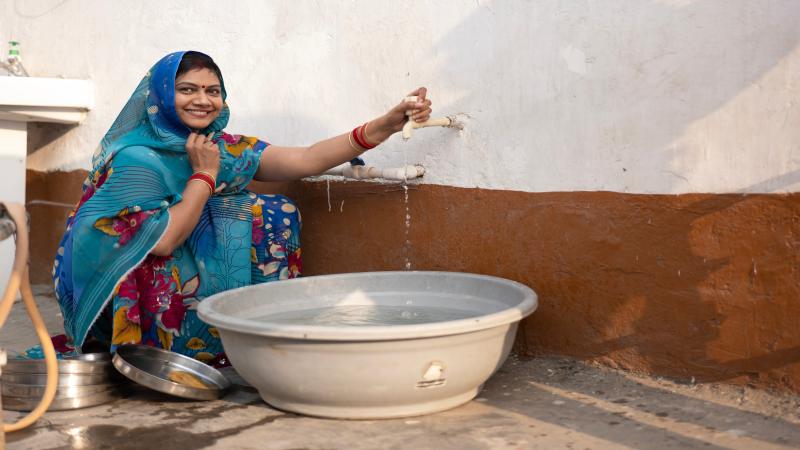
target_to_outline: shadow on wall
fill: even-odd
[[[528,157],[530,177],[555,172],[561,179],[594,175],[598,149],[609,158],[605,167],[618,167],[623,186],[599,183],[598,189],[627,190],[627,180],[667,193],[687,181],[671,170],[682,157],[669,148],[690,125],[719,109],[749,87],[795,49],[800,39],[795,18],[800,16],[800,3],[789,1],[756,2],[719,0],[630,2],[618,0],[599,4],[548,2],[525,5],[534,21],[519,20],[516,27],[503,28],[496,17],[512,15],[521,7],[513,2],[486,2],[438,43],[437,56],[444,59],[441,77],[468,94],[451,106],[457,111],[482,104],[483,86],[496,86],[492,93],[506,109],[476,113],[478,121],[509,121],[503,136],[513,148],[531,148],[556,158],[540,159],[523,155],[493,155],[499,162]],[[542,296],[542,309],[530,319],[535,335],[528,338],[540,349],[596,357],[629,368],[646,368],[654,372],[713,380],[758,376],[800,361],[800,336],[788,316],[797,317],[798,275],[790,266],[800,263],[796,204],[781,197],[722,195],[673,197],[633,196],[623,209],[610,196],[573,193],[560,196],[555,209],[539,203],[527,211],[509,211],[496,225],[532,226],[534,230],[505,237],[504,241],[556,238],[555,242],[524,242],[529,251],[513,252],[550,261],[517,261],[522,272],[504,275],[531,284]],[[785,186],[798,181],[798,170],[743,189],[747,191]],[[496,67],[491,79],[477,80],[468,66]],[[584,167],[567,167],[558,161],[563,160],[586,162]],[[771,312],[760,313],[758,302],[769,302]],[[756,228],[772,230],[767,236],[752,236]],[[793,377],[800,380],[800,370],[795,363]],[[482,148],[499,148],[486,141]],[[487,265],[482,273],[497,272]],[[480,242],[484,227],[474,236]]]
[[[597,190],[667,193],[678,187],[685,191],[689,182],[679,172],[691,171],[703,158],[694,154],[702,149],[673,146],[691,124],[721,108],[757,81],[797,47],[800,37],[795,17],[800,16],[800,4],[790,0],[758,2],[743,0],[656,0],[637,2],[613,0],[602,2],[484,2],[438,42],[430,58],[441,61],[436,78],[445,80],[465,96],[451,104],[454,111],[468,111],[479,122],[475,126],[485,128],[473,133],[482,149],[502,149],[492,157],[506,164],[513,183],[543,191],[567,191],[590,184]],[[576,183],[579,173],[592,182]],[[526,171],[512,170],[518,164],[526,164]],[[532,149],[507,155],[509,149]],[[475,71],[475,66],[490,70]]]
[[[799,367],[787,368],[800,360],[800,338],[787,315],[796,317],[800,311],[794,300],[799,295],[797,279],[788,268],[800,262],[797,256],[797,225],[791,220],[799,211],[780,198],[764,196],[732,196],[695,197],[672,211],[661,213],[641,207],[648,222],[623,228],[618,240],[621,252],[611,248],[597,252],[600,259],[607,251],[610,258],[599,263],[602,272],[596,275],[610,279],[618,301],[611,302],[605,322],[609,327],[600,330],[600,335],[611,337],[594,345],[595,356],[607,355],[621,361],[641,358],[656,373],[676,373],[675,360],[679,360],[683,378],[696,377],[702,381],[725,380],[742,377],[742,381],[758,382],[762,376],[779,378],[770,381],[790,384],[800,373]],[[776,232],[752,238],[752,229],[763,227],[734,217],[760,218]],[[766,374],[782,367],[793,371],[794,377],[781,381],[784,375]],[[613,257],[624,255],[640,260],[639,264],[631,264]],[[795,243],[794,250],[786,245],[787,238]]]

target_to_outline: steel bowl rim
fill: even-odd
[[[113,365],[120,373],[134,382],[159,392],[184,398],[199,400],[213,400],[218,398],[230,387],[230,383],[223,374],[210,366],[186,356],[173,352],[149,346],[128,344],[118,347],[112,361]],[[213,379],[203,381],[210,381],[214,384],[207,389],[195,388],[160,377],[145,370],[124,358],[126,353],[132,354],[133,352],[140,353],[145,352],[144,357],[149,357],[147,353],[155,353],[170,360],[176,360],[185,365],[197,366],[199,371],[206,371],[225,382]]]
[[[88,386],[107,383],[114,380],[110,378],[116,374],[113,370],[106,373],[77,374],[69,373],[59,373],[58,378],[58,386]],[[44,385],[46,382],[47,375],[38,373],[8,373],[4,371],[0,379],[3,383],[37,385]]]
[[[57,361],[58,369],[59,373],[76,374],[83,374],[88,375],[106,372],[113,373],[111,358],[105,359],[83,359],[77,358],[73,358],[61,359]],[[2,369],[4,373],[27,374],[47,374],[46,365],[43,359],[34,359],[10,358]]]

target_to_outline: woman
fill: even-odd
[[[420,101],[400,103],[384,115],[352,131],[306,147],[278,147],[252,137],[224,133],[229,116],[223,79],[213,59],[199,52],[175,52],[161,59],[145,76],[102,141],[93,159],[93,169],[85,182],[83,197],[70,215],[54,266],[54,281],[67,335],[57,344],[60,352],[80,352],[90,340],[113,352],[118,345],[131,343],[157,346],[210,362],[221,357],[222,349],[217,332],[197,319],[196,306],[204,297],[235,287],[296,277],[300,272],[300,215],[295,205],[284,196],[255,194],[245,190],[249,181],[291,180],[317,174],[350,160],[401,130],[407,119],[406,110],[415,110],[411,120],[427,121],[431,111],[424,87],[412,92]]]

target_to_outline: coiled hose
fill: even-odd
[[[55,350],[43,320],[34,300],[29,280],[28,261],[29,238],[27,225],[25,208],[21,204],[8,202],[0,204],[0,217],[9,216],[13,222],[16,236],[16,242],[15,257],[11,275],[0,304],[0,329],[2,329],[13,305],[17,292],[21,293],[27,311],[41,343],[45,358],[47,377],[45,392],[38,405],[27,415],[15,423],[3,425],[3,431],[7,433],[20,430],[32,424],[42,416],[50,406],[56,394],[58,377],[58,365]]]

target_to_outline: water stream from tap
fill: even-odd
[[[407,173],[408,160],[407,155],[407,147],[405,145],[403,149],[404,162],[403,167],[403,179],[404,201],[405,208],[404,213],[405,221],[403,250],[402,251],[404,255],[404,270],[411,270],[412,265],[410,257],[411,245],[409,233],[410,231],[411,218],[409,204],[409,195]]]
[[[410,252],[411,248],[411,243],[409,237],[411,218],[408,202],[409,195],[408,191],[408,187],[405,181],[403,185],[404,192],[405,214],[405,218],[404,247],[403,252],[405,255],[405,262],[404,266],[405,270],[410,270],[411,268]]]

